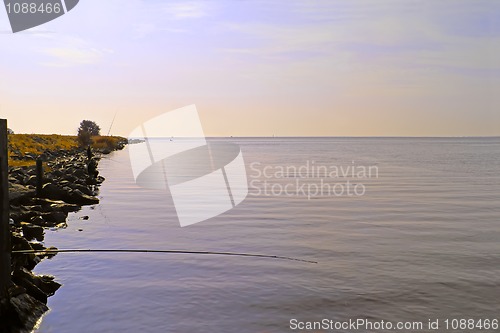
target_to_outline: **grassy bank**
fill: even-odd
[[[52,152],[62,150],[69,151],[79,148],[77,136],[54,135],[32,134],[12,134],[8,136],[8,142],[9,166],[23,166],[35,164],[36,158],[47,150]],[[92,138],[92,146],[95,150],[104,151],[111,151],[117,149],[127,141],[125,138],[114,136],[96,136]]]
[[[92,138],[92,148],[96,150],[104,151],[109,150],[107,151],[111,151],[119,149],[119,147],[123,146],[127,141],[125,138],[116,136],[96,136]]]

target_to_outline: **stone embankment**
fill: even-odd
[[[54,152],[46,151],[39,157],[43,162],[43,176],[40,184],[36,166],[28,166],[9,168],[9,195],[10,207],[11,243],[13,251],[30,251],[37,252],[28,254],[12,253],[12,286],[9,290],[9,299],[3,300],[0,306],[0,332],[30,332],[42,314],[47,311],[47,298],[55,293],[61,285],[57,282],[53,276],[43,275],[36,275],[32,271],[39,262],[54,255],[45,251],[55,249],[44,244],[44,233],[47,228],[62,228],[66,226],[66,220],[69,213],[79,211],[83,205],[94,205],[99,203],[97,196],[99,186],[105,179],[98,175],[97,166],[100,157],[94,156],[91,151],[73,149],[68,151],[62,150]],[[118,149],[124,148],[121,144]]]

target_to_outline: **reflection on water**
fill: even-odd
[[[296,181],[296,176],[266,178],[257,172],[267,166],[299,166],[312,160],[317,165],[335,166],[361,165],[378,167],[378,177],[350,179],[367,187],[363,196],[314,196],[308,199],[302,192],[294,195],[257,193],[256,185],[243,203],[225,214],[186,228],[179,227],[172,201],[167,193],[140,188],[134,184],[126,150],[114,153],[100,162],[101,173],[107,178],[101,189],[101,204],[71,215],[68,229],[47,233],[46,243],[61,248],[171,249],[251,252],[318,260],[318,265],[267,259],[185,255],[100,253],[90,254],[61,254],[38,265],[36,271],[55,275],[64,285],[49,301],[51,311],[44,319],[38,332],[287,332],[292,317],[302,321],[360,318],[390,321],[426,321],[430,318],[497,318],[499,312],[500,282],[500,204],[500,139],[311,138],[257,139],[234,139],[242,148],[250,180],[265,181],[278,188]],[[317,183],[321,177],[299,178],[300,182]],[[325,179],[331,183],[344,182],[345,178]],[[87,221],[78,219],[83,214],[91,217]]]

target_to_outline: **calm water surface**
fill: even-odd
[[[243,203],[225,214],[186,228],[179,227],[172,200],[167,193],[140,188],[133,181],[127,150],[116,152],[101,160],[100,171],[106,179],[100,190],[101,204],[70,215],[67,229],[47,232],[46,244],[61,248],[172,249],[250,252],[318,260],[318,264],[255,258],[151,254],[60,254],[36,267],[37,272],[55,275],[64,286],[48,301],[52,312],[46,315],[37,333],[80,332],[212,332],[225,333],[290,332],[289,320],[312,321],[326,318],[339,321],[360,318],[378,321],[421,321],[426,323],[429,318],[500,318],[500,139],[462,138],[246,138],[231,140],[241,146],[251,183],[250,194]],[[376,167],[378,173],[369,177],[332,177],[321,169],[317,172],[310,165],[327,167],[328,172],[340,167]],[[336,185],[337,194],[346,182],[363,185],[364,195],[314,195],[314,185]],[[288,166],[288,172],[281,176],[275,173]],[[310,185],[311,191],[305,192],[300,184]],[[288,195],[278,192],[288,184]],[[87,214],[90,220],[79,219]]]

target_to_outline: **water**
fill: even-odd
[[[289,332],[292,317],[300,321],[365,319],[375,321],[418,321],[427,324],[429,318],[439,318],[442,332],[445,318],[500,319],[500,138],[245,138],[230,140],[241,145],[252,186],[248,198],[240,205],[221,216],[180,229],[171,198],[163,192],[139,188],[133,181],[126,150],[114,153],[100,162],[100,169],[106,180],[100,191],[101,204],[70,215],[67,229],[46,233],[46,244],[63,248],[174,249],[250,252],[318,260],[318,264],[255,258],[151,254],[60,254],[37,265],[36,272],[54,274],[63,286],[49,301],[50,313],[46,315],[38,331],[42,333],[57,332]],[[321,179],[332,184],[363,184],[365,195],[312,195],[301,190],[295,182],[319,185]],[[326,178],[323,170],[297,169],[307,164],[327,167],[374,166],[379,176]],[[297,166],[296,173],[289,172],[281,178],[276,172],[287,166]],[[274,187],[275,193],[262,193],[264,180]],[[288,184],[290,195],[276,193]],[[272,178],[261,174],[267,165]],[[90,220],[78,219],[87,214]],[[387,330],[357,330],[382,332]]]

